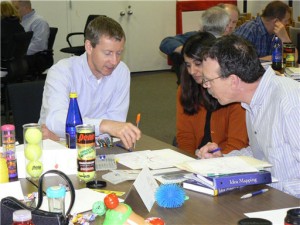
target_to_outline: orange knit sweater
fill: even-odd
[[[240,103],[234,103],[215,111],[211,114],[211,118],[210,129],[212,141],[218,144],[222,149],[222,153],[226,154],[233,150],[238,150],[248,146],[248,139],[246,127],[245,116],[245,110],[242,108]],[[202,106],[197,114],[191,115],[184,114],[182,104],[181,106],[180,100],[181,88],[178,88],[177,95],[177,103],[176,126],[177,128],[176,133],[176,137],[178,145],[180,149],[188,152],[193,154],[198,147],[204,135],[204,130],[207,110]]]

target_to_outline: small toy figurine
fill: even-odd
[[[110,193],[112,194],[108,194],[104,199],[104,202],[108,210],[106,211],[105,218],[103,225],[109,225],[113,224],[124,225],[164,225],[164,223],[162,219],[158,218],[150,218],[146,220],[142,217],[134,212],[130,206],[124,203],[119,203],[119,201],[117,197],[114,193]],[[160,219],[160,223],[156,222],[159,221],[156,219]]]

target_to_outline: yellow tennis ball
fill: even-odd
[[[30,161],[38,160],[41,156],[42,154],[42,150],[40,146],[35,144],[28,144],[25,149],[25,155],[26,159],[28,159]]]
[[[79,179],[85,182],[87,182],[93,180],[95,177],[95,171],[91,171],[93,172],[78,172],[77,177],[78,175]]]
[[[29,161],[29,162],[26,167],[26,171],[28,174],[29,175],[34,178],[37,178],[42,174],[43,170],[43,166],[42,162],[38,161]]]
[[[28,128],[25,133],[25,140],[26,140],[28,144],[38,144],[42,139],[42,132],[37,128]]]

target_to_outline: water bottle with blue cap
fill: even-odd
[[[52,212],[62,213],[64,216],[65,212],[65,200],[66,190],[65,186],[61,185],[59,186],[53,186],[48,188],[46,192],[48,200],[49,211]]]

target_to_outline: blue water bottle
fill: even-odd
[[[78,104],[77,99],[77,93],[73,92],[71,92],[70,95],[70,100],[67,117],[66,122],[66,141],[67,147],[72,149],[76,149],[76,126],[79,125],[83,124],[81,115]]]
[[[275,39],[272,52],[272,66],[273,70],[275,70],[280,71],[282,68],[282,50],[281,43],[280,39],[276,36],[275,35]]]

